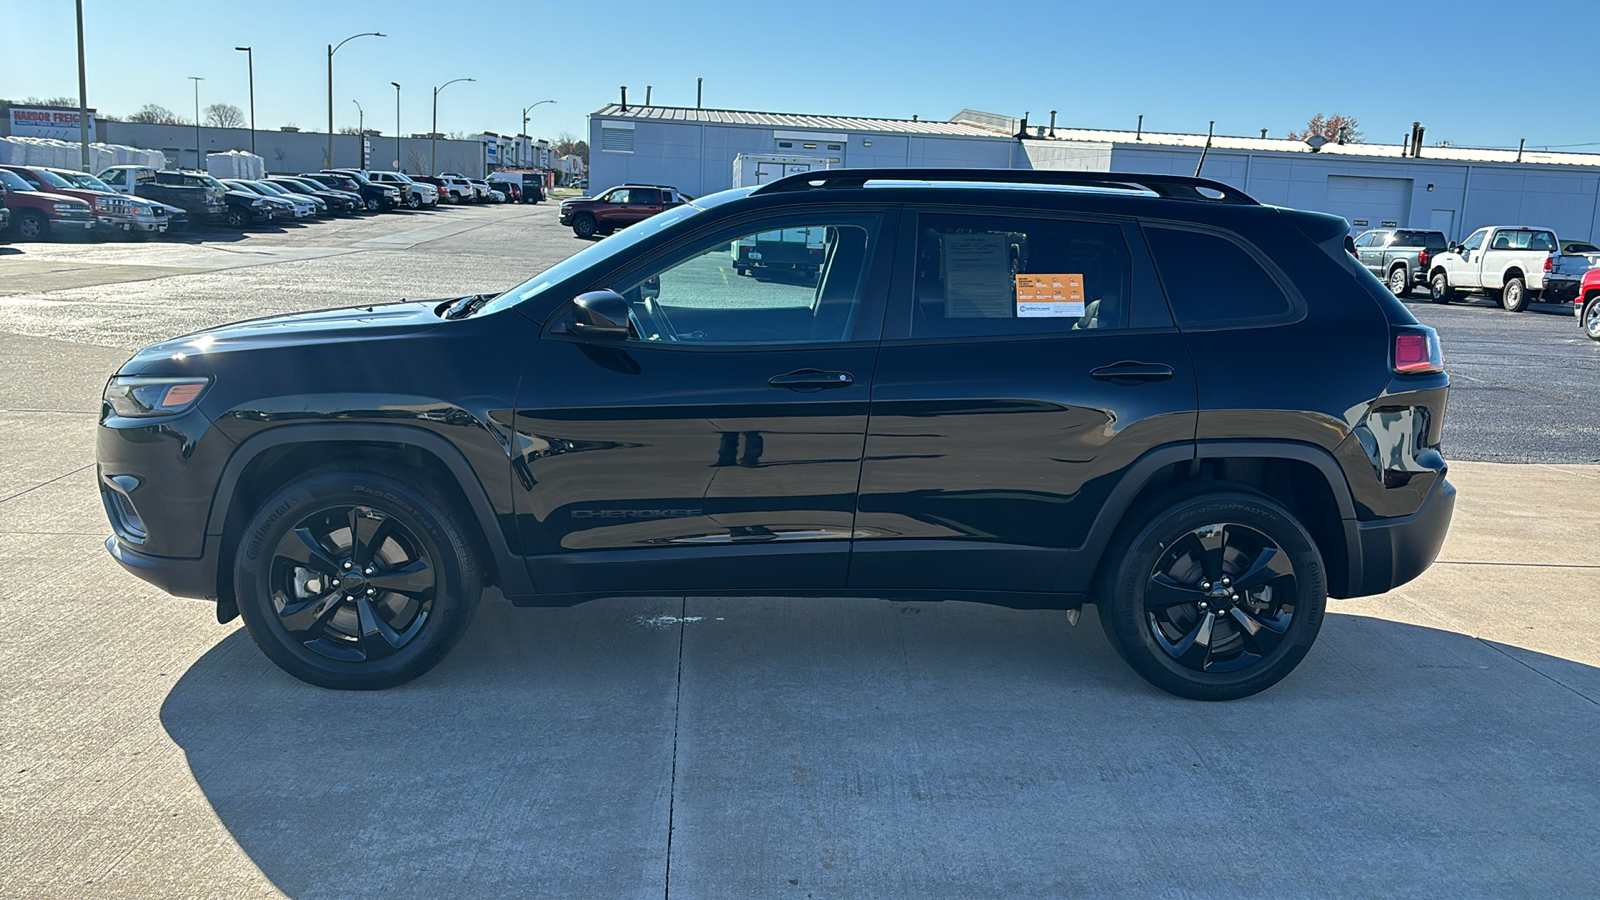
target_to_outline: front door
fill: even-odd
[[[845,585],[869,399],[888,280],[888,256],[879,251],[888,215],[830,214],[813,217],[768,218],[720,230],[610,277],[596,288],[613,287],[631,302],[630,335],[626,340],[561,333],[569,311],[556,312],[529,361],[520,389],[514,474],[519,530],[536,589],[548,593],[840,588]],[[828,230],[823,262],[814,272],[737,273],[730,250],[741,238],[777,227],[813,226]]]
[[[1194,437],[1197,396],[1190,358],[1167,310],[1137,231],[1130,224],[1029,214],[923,213],[904,227],[903,248],[874,387],[850,579],[851,588],[1043,592],[1078,589],[1068,569],[1100,509],[1126,469],[1153,447],[1185,447]]]

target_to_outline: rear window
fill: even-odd
[[[1294,307],[1279,285],[1250,253],[1233,241],[1210,233],[1146,226],[1145,233],[1172,312],[1180,327],[1196,329],[1260,325],[1292,314]]]
[[[1430,249],[1445,250],[1449,243],[1441,232],[1414,232],[1403,231],[1397,233],[1393,245],[1396,246],[1413,247],[1420,246]]]
[[[1556,249],[1557,243],[1554,234],[1548,231],[1516,230],[1507,229],[1496,232],[1491,245],[1490,250],[1515,250],[1552,251]]]

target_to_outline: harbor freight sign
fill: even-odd
[[[51,138],[61,140],[77,141],[80,137],[79,124],[79,111],[71,109],[14,107],[9,108],[11,136],[22,137]],[[94,140],[94,113],[91,109],[88,113],[88,124],[91,140]]]

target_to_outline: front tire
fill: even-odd
[[[1506,281],[1501,292],[1500,301],[1502,308],[1510,312],[1520,312],[1526,309],[1530,301],[1524,279],[1520,277],[1512,277]]]
[[[225,220],[227,225],[232,228],[240,230],[245,229],[250,223],[250,216],[242,210],[237,208],[230,208],[226,214]]]
[[[586,213],[581,213],[574,219],[572,228],[577,237],[585,239],[592,237],[599,228],[593,215]]]
[[[1454,288],[1450,286],[1446,273],[1442,270],[1436,272],[1431,276],[1429,284],[1430,290],[1430,298],[1434,303],[1447,304],[1454,298],[1455,293]]]
[[[381,212],[382,205],[379,200],[373,198],[369,198],[364,200],[364,205],[367,211],[373,213]]]
[[[481,578],[470,538],[456,509],[437,489],[425,483],[408,483],[379,471],[331,468],[315,471],[281,488],[260,507],[243,531],[233,567],[237,604],[251,637],[270,660],[298,679],[323,687],[346,690],[382,689],[411,681],[436,665],[465,631],[481,594]]]
[[[1588,300],[1583,310],[1581,321],[1584,332],[1591,340],[1600,341],[1600,295]]]
[[[422,204],[420,199],[417,195],[413,194],[406,201],[407,208],[411,210],[416,210],[420,208]]]
[[[43,215],[33,210],[25,210],[19,213],[13,228],[19,238],[25,241],[37,241],[46,239],[50,233],[49,224]]]
[[[1300,663],[1316,638],[1324,615],[1327,590],[1322,558],[1309,532],[1285,508],[1263,496],[1241,490],[1192,495],[1160,508],[1137,530],[1116,545],[1108,559],[1112,567],[1096,598],[1102,625],[1115,649],[1143,679],[1172,694],[1196,700],[1228,700],[1252,695],[1276,684]]]

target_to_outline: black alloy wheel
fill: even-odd
[[[586,213],[580,213],[575,219],[572,227],[576,236],[587,239],[593,236],[598,229],[597,223],[593,215]]]
[[[1396,266],[1390,271],[1387,284],[1390,290],[1396,297],[1403,298],[1409,294],[1411,289],[1409,273],[1404,266]]]
[[[1500,300],[1502,306],[1506,311],[1519,312],[1526,310],[1530,301],[1524,279],[1518,276],[1514,276],[1506,281],[1501,293]]]
[[[433,667],[464,630],[482,590],[470,542],[452,506],[430,486],[405,484],[377,472],[322,471],[286,486],[264,504],[242,534],[235,566],[235,582],[240,612],[253,639],[268,657],[295,677],[320,686],[341,689],[383,689],[412,679]]]
[[[1141,676],[1163,690],[1192,699],[1222,700],[1248,696],[1274,685],[1296,667],[1314,641],[1325,610],[1326,586],[1320,554],[1306,529],[1278,504],[1257,494],[1229,492],[1195,496],[1178,502],[1157,515],[1125,544],[1110,582],[1097,596],[1102,624],[1118,652]]]
[[[1448,304],[1454,297],[1454,290],[1449,284],[1447,276],[1442,270],[1434,273],[1430,280],[1430,298],[1434,303]]]

